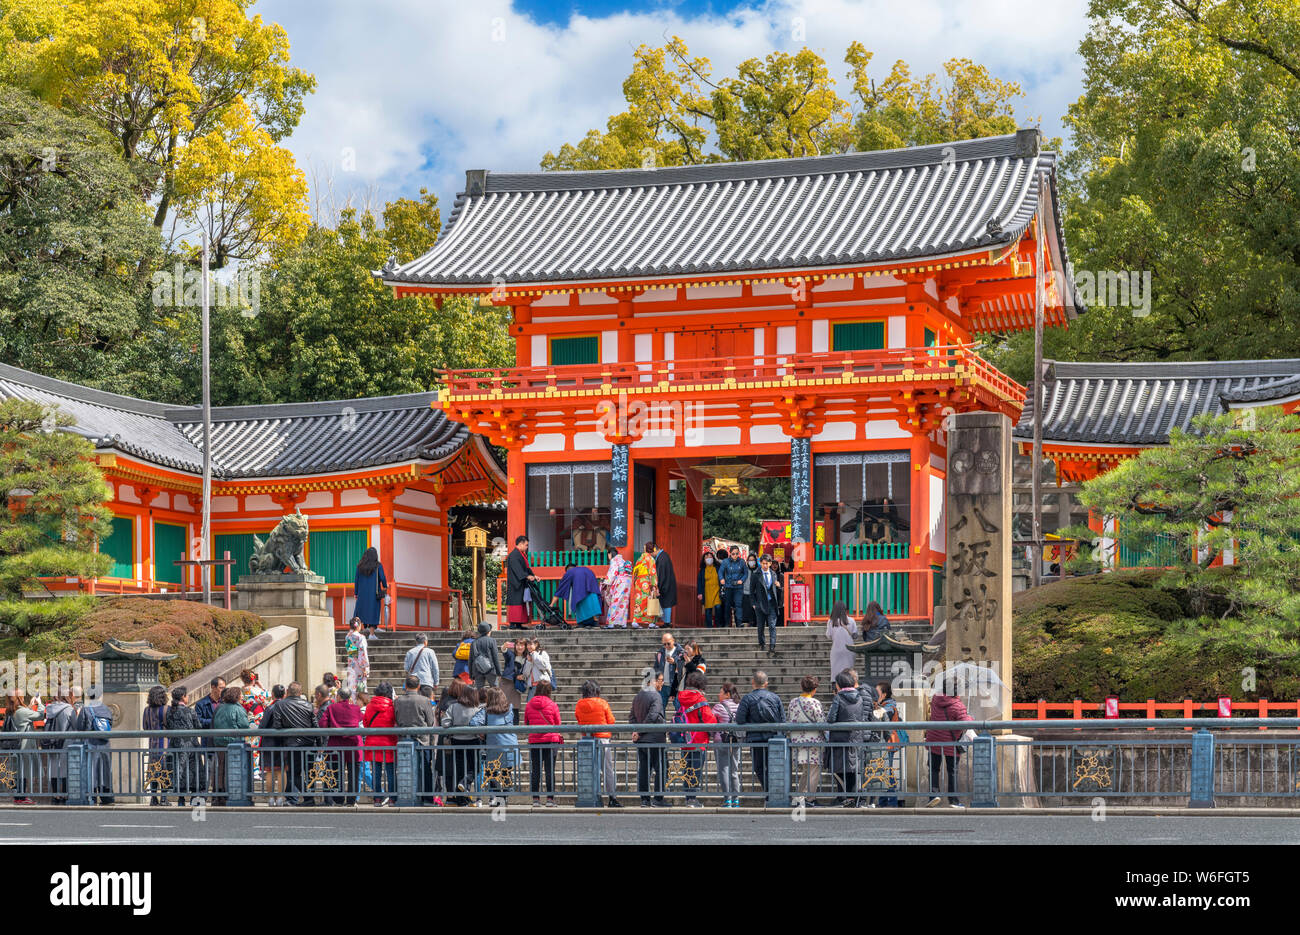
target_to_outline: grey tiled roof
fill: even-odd
[[[1146,446],[1167,443],[1171,428],[1188,429],[1194,416],[1225,411],[1227,403],[1278,399],[1300,392],[1300,359],[1214,362],[1130,363],[1052,363],[1046,388],[1043,428],[1044,441]],[[1032,439],[1034,393],[1031,385],[1022,417],[1013,434],[1020,439]]]
[[[213,476],[221,479],[326,473],[420,460],[437,461],[451,455],[470,438],[469,431],[430,406],[437,394],[424,393],[367,399],[260,406],[213,407]],[[202,428],[200,407],[176,407],[92,389],[0,364],[0,397],[19,397],[57,406],[76,420],[72,430],[92,441],[98,450],[117,450],[160,466],[196,473],[202,470]]]
[[[802,158],[639,170],[513,173],[471,172],[440,239],[428,253],[405,264],[375,272],[386,282],[456,285],[592,280],[849,265],[944,255],[1014,243],[1035,215],[1039,169],[1047,171],[1054,207],[1056,154],[1039,151],[1037,130],[1017,134],[906,149]],[[1058,222],[1055,243],[1062,269],[1067,261]]]

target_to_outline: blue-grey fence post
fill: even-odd
[[[789,808],[791,803],[790,786],[790,754],[788,740],[783,736],[774,736],[769,741],[767,747],[767,806],[774,808]]]
[[[417,779],[415,743],[410,737],[399,741],[396,746],[395,769],[397,788],[396,804],[401,807],[411,807],[419,804],[417,796]]]
[[[227,744],[226,769],[227,806],[249,806],[253,804],[251,797],[251,750],[242,742]]]
[[[67,801],[69,805],[90,805],[87,745],[83,742],[65,743],[66,762]]]
[[[576,756],[576,806],[587,808],[600,806],[601,798],[600,784],[601,780],[601,759],[598,747],[599,741],[593,737],[585,737],[578,740]]]
[[[998,782],[996,750],[996,739],[991,735],[977,735],[971,746],[971,776],[970,803],[972,807],[997,807]]]
[[[1208,730],[1201,728],[1194,733],[1192,739],[1191,764],[1191,791],[1189,807],[1196,808],[1211,808],[1215,807],[1214,772],[1214,737]]]

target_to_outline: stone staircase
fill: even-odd
[[[768,672],[770,688],[785,702],[798,694],[801,677],[812,674],[821,680],[818,696],[827,704],[831,695],[829,656],[830,641],[824,636],[824,625],[778,627],[776,657],[758,650],[756,629],[711,629],[685,628],[673,630],[679,644],[697,638],[707,663],[708,697],[713,701],[724,681],[734,681],[742,695],[750,690],[750,675],[756,667]],[[640,687],[642,669],[652,665],[663,634],[657,630],[557,630],[533,631],[550,657],[558,685],[554,697],[566,722],[570,720],[584,681],[594,677],[619,721],[628,719],[632,699]],[[414,643],[412,631],[384,633],[369,643],[371,667],[370,690],[383,681],[389,681],[399,694],[404,676],[403,663],[405,653]],[[454,664],[452,654],[461,634],[447,631],[429,631],[429,648],[436,653],[442,680],[449,681]],[[516,630],[495,631],[493,636],[500,643],[524,632]],[[342,632],[337,637],[340,673],[346,668]],[[924,634],[908,633],[915,638]]]

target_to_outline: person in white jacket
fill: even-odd
[[[846,604],[842,601],[835,601],[826,628],[826,637],[831,640],[830,659],[831,677],[832,681],[842,670],[855,668],[857,654],[850,648],[858,633],[857,623],[848,615]]]
[[[526,700],[531,700],[536,692],[536,687],[539,682],[544,680],[554,685],[553,672],[549,655],[542,647],[540,641],[531,638],[528,642],[529,653],[523,669],[523,678],[528,687]]]

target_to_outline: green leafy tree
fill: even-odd
[[[1168,445],[1152,448],[1082,486],[1079,500],[1102,515],[1118,517],[1120,541],[1141,550],[1159,538],[1171,543],[1172,583],[1188,592],[1194,613],[1203,614],[1226,593],[1228,601],[1221,615],[1242,618],[1252,638],[1264,639],[1283,628],[1295,636],[1295,622],[1300,616],[1300,433],[1300,418],[1273,407],[1196,418],[1193,432],[1173,431]],[[1235,555],[1235,574],[1211,568],[1211,563],[1230,548]]]
[[[698,164],[727,160],[756,160],[908,146],[1007,133],[1016,129],[1015,102],[1023,93],[1018,85],[993,78],[984,67],[962,58],[945,63],[943,81],[933,74],[917,79],[900,60],[879,86],[870,77],[871,54],[857,41],[849,46],[844,59],[857,105],[839,96],[825,59],[806,47],[794,53],[778,52],[741,62],[735,75],[714,79],[708,58],[692,57],[684,41],[675,36],[660,49],[642,45],[635,52],[632,72],[622,86],[629,109],[608,119],[605,131],[593,129],[577,144],[567,144],[545,155],[540,164],[546,170],[608,169]]]
[[[104,133],[90,122],[59,111],[19,89],[0,84],[0,360],[57,377],[100,385],[114,383],[120,362],[114,355],[128,353],[148,328],[154,312],[147,303],[149,266],[160,254],[159,234],[151,227],[134,178]]]
[[[1079,49],[1084,61],[1084,92],[1066,117],[1074,140],[1068,163],[1066,231],[1076,271],[1150,271],[1152,301],[1147,315],[1122,307],[1095,307],[1068,331],[1047,337],[1048,356],[1128,360],[1207,359],[1300,356],[1300,134],[1300,5],[1285,0],[1091,0],[1089,30]]]
[[[224,404],[343,399],[427,391],[437,385],[442,368],[508,366],[514,358],[507,330],[508,310],[456,297],[439,303],[427,297],[398,298],[370,274],[393,256],[411,258],[428,249],[437,238],[438,212],[435,198],[423,192],[420,200],[391,202],[383,213],[389,225],[381,228],[372,214],[345,210],[336,228],[312,228],[303,244],[263,271],[258,313],[250,317],[242,310],[224,309],[214,320],[214,399]]]
[[[107,573],[111,560],[95,551],[98,539],[109,532],[110,513],[104,505],[112,493],[94,462],[92,446],[87,440],[66,430],[74,423],[71,417],[31,401],[11,398],[0,402],[0,518],[0,593],[13,598],[40,585],[40,577],[93,577]]]

